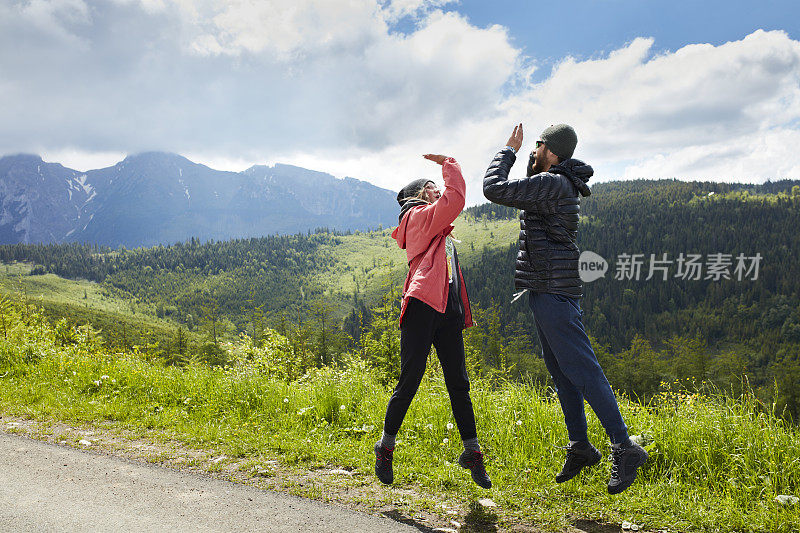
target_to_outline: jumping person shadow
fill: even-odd
[[[435,528],[431,527],[403,514],[395,508],[394,510],[382,512],[382,515],[396,522],[404,524],[415,528],[424,533],[435,533]]]
[[[458,533],[494,533],[498,531],[498,518],[495,513],[487,509],[476,501],[470,504],[468,514],[462,519],[464,521]],[[399,510],[392,510],[381,514],[395,521],[415,528],[424,533],[435,533],[437,529],[404,515]]]
[[[588,533],[619,533],[621,529],[620,525],[604,524],[591,520],[579,519],[573,524],[576,529]]]
[[[472,533],[490,533],[498,531],[498,518],[496,514],[476,501],[473,501],[470,505],[470,509],[468,513],[464,518],[464,523],[462,528],[458,531]]]

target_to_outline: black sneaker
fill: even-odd
[[[611,476],[608,485],[608,492],[611,494],[617,494],[622,492],[628,488],[635,480],[637,475],[637,469],[643,465],[647,460],[649,456],[647,452],[642,447],[632,441],[629,445],[616,448],[612,448],[612,463]]]
[[[490,489],[492,485],[484,466],[483,457],[483,453],[479,451],[469,450],[465,450],[460,456],[457,463],[462,467],[470,470],[472,478],[476,484],[486,489]]]
[[[374,449],[376,456],[375,474],[381,482],[388,485],[393,483],[393,468],[392,464],[393,458],[393,449],[384,448],[380,443],[376,443]]]
[[[579,474],[583,468],[588,468],[598,463],[603,456],[592,444],[587,441],[583,441],[574,444],[565,448],[567,453],[564,465],[560,473],[556,475],[555,479],[557,483],[563,483],[573,478]]]

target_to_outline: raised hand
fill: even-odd
[[[516,153],[519,151],[521,147],[523,139],[523,126],[521,122],[520,124],[515,127],[506,145],[512,147]]]
[[[440,165],[442,165],[444,162],[448,157],[448,156],[433,154],[424,154],[423,156],[424,158],[432,161]]]

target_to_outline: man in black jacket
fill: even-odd
[[[583,326],[580,302],[582,290],[578,264],[580,252],[576,242],[581,196],[591,195],[587,183],[594,171],[590,166],[572,157],[577,143],[577,136],[573,128],[565,124],[552,125],[544,130],[530,155],[526,178],[509,181],[508,176],[522,143],[523,129],[520,123],[514,130],[505,148],[497,153],[487,171],[483,183],[484,196],[492,202],[521,209],[521,227],[515,271],[515,288],[527,291],[546,365],[553,379],[564,415],[570,441],[562,471],[555,478],[560,483],[573,478],[583,469],[599,462],[602,454],[589,442],[584,407],[584,398],[597,415],[612,443],[612,469],[607,491],[613,494],[621,493],[634,482],[638,469],[648,458],[647,452],[630,439],[612,390],[597,360]]]

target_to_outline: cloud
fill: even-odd
[[[653,40],[640,38],[602,58],[580,61],[568,58],[556,65],[548,78],[541,83],[524,85],[519,90],[490,108],[493,116],[467,121],[455,130],[434,131],[420,139],[400,141],[378,155],[366,154],[360,157],[319,159],[316,163],[339,168],[382,168],[381,161],[404,177],[393,179],[383,175],[383,183],[398,188],[415,176],[431,176],[432,170],[416,159],[418,153],[441,150],[457,156],[468,179],[468,203],[482,202],[481,183],[483,172],[494,153],[503,146],[514,124],[523,121],[527,138],[520,159],[524,159],[541,130],[553,123],[566,122],[574,125],[581,139],[575,156],[590,162],[596,170],[593,181],[640,178],[669,178],[729,181],[758,181],[800,177],[800,157],[795,148],[800,140],[800,44],[781,32],[756,31],[742,39],[717,46],[691,45],[669,53],[653,54]],[[523,177],[524,165],[519,161],[511,177]]]
[[[348,2],[339,2],[332,0],[300,0],[268,2],[254,2],[250,0],[232,0],[227,2],[214,2],[201,16],[198,26],[206,29],[194,43],[194,49],[202,53],[215,53],[237,55],[243,53],[264,53],[281,60],[292,60],[307,54],[324,53],[335,50],[356,50],[385,33],[385,27],[380,15],[380,6],[371,0],[355,0]],[[203,43],[216,43],[213,48],[203,48]]]
[[[88,50],[30,43],[17,55],[0,34],[0,68],[14,73],[9,84],[0,89],[9,100],[20,104],[0,109],[0,151],[72,149],[107,151],[156,149],[214,153],[234,158],[272,156],[301,146],[310,150],[340,150],[377,149],[434,131],[453,127],[492,111],[500,88],[513,74],[518,51],[510,45],[504,28],[476,28],[460,15],[430,9],[439,2],[406,2],[394,10],[372,0],[357,0],[349,3],[276,0],[267,11],[263,2],[164,2],[109,2],[93,7],[91,25],[79,29],[78,37],[90,44]],[[415,11],[420,17],[417,27],[407,35],[390,31],[386,20],[394,13]]]
[[[677,150],[668,155],[658,154],[647,157],[626,167],[622,176],[626,179],[647,178],[670,178],[732,182],[737,181],[762,181],[766,179],[798,179],[800,175],[800,160],[797,156],[797,146],[800,146],[800,131],[787,128],[780,128],[773,130],[751,133],[697,146],[688,146]]]
[[[315,0],[256,2],[249,0],[111,0],[89,4],[81,0],[26,0],[0,6],[0,100],[14,104],[0,107],[0,154],[23,151],[65,155],[74,161],[95,152],[103,162],[112,154],[154,149],[190,154],[201,162],[219,161],[231,168],[259,162],[284,162],[364,179],[395,190],[417,176],[435,177],[437,170],[420,157],[423,152],[443,152],[459,158],[468,179],[468,202],[481,202],[481,174],[496,150],[503,146],[515,122],[526,126],[526,152],[543,127],[565,121],[575,126],[581,140],[576,155],[596,166],[596,179],[651,177],[758,180],[797,176],[800,157],[792,152],[800,134],[800,43],[781,31],[759,31],[722,45],[695,44],[656,54],[653,39],[639,38],[605,55],[585,60],[564,58],[541,83],[529,81],[535,58],[525,57],[503,26],[477,27],[457,11],[446,11],[448,0]],[[518,164],[513,175],[522,176],[524,165]]]
[[[746,136],[756,139],[773,134],[775,129],[797,129],[793,124],[800,115],[800,44],[779,31],[767,32],[759,30],[741,40],[717,46],[698,44],[684,47],[672,53],[652,55],[652,39],[637,39],[605,58],[579,62],[569,58],[555,67],[549,79],[508,101],[509,106],[551,122],[564,121],[575,124],[583,141],[582,149],[603,160],[627,160],[659,155],[666,157],[686,149],[709,149]],[[757,177],[763,178],[768,169],[764,167]]]

